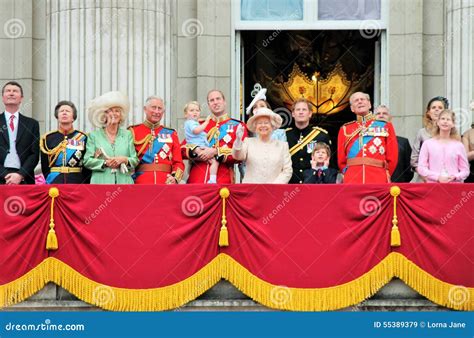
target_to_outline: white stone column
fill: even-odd
[[[47,65],[47,108],[46,127],[50,130],[56,128],[56,121],[53,115],[53,109],[57,102],[64,99],[73,101],[78,108],[78,120],[75,125],[79,130],[90,131],[94,129],[88,120],[86,110],[88,102],[95,97],[111,90],[121,90],[129,95],[131,107],[128,124],[140,123],[143,119],[143,104],[147,96],[156,95],[163,97],[166,103],[170,103],[171,77],[171,0],[72,0],[68,1],[56,0],[47,0]],[[169,119],[169,113],[165,118],[165,125]]]
[[[473,85],[474,73],[473,61],[474,57],[474,0],[446,0],[446,27],[445,36],[446,50],[446,80],[447,96],[450,101],[450,108],[455,111],[458,119],[457,124],[462,133],[469,128],[472,122],[472,113],[469,107],[470,101],[474,99],[474,89]]]

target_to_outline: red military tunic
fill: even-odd
[[[146,120],[143,124],[135,125],[128,128],[132,133],[137,154],[140,161],[135,170],[134,179],[136,184],[162,184],[166,183],[167,177],[171,174],[179,184],[184,172],[184,164],[182,159],[179,140],[176,131],[162,126],[158,123],[153,125]]]
[[[344,176],[343,183],[385,183],[390,182],[390,177],[393,173],[396,167],[398,159],[398,144],[395,132],[392,123],[381,120],[376,120],[374,114],[370,114],[363,116],[359,116],[357,120],[347,123],[341,127],[338,136],[338,164],[340,169]]]
[[[238,125],[244,126],[244,134],[243,138],[247,137],[247,130],[244,123],[238,120],[231,118],[226,114],[217,118],[213,115],[208,125],[204,130],[207,134],[210,147],[216,148],[218,153],[217,158],[220,163],[217,175],[217,183],[235,183],[234,170],[234,164],[238,163],[231,155],[232,149],[236,136],[236,132]],[[191,161],[195,156],[192,150],[196,149],[196,145],[188,144],[184,140],[182,147],[182,154],[184,159],[190,159],[191,166],[189,176],[187,183],[206,183],[209,179],[210,166],[207,162],[197,161]]]

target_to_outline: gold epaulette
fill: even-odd
[[[313,129],[317,129],[327,134],[328,134],[328,131],[326,129],[316,126],[314,126]]]
[[[164,126],[162,126],[163,129],[167,129],[172,131],[175,132],[176,130],[175,129]]]
[[[49,135],[57,132],[57,130],[53,130],[55,131],[51,131],[46,133],[41,136],[41,142],[45,141],[47,136]]]
[[[78,130],[76,130],[77,132],[87,137],[88,137],[88,134],[82,131]]]
[[[341,126],[345,126],[356,122],[356,120],[351,121],[347,122],[346,123]]]

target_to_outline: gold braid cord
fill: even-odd
[[[50,216],[50,221],[49,228],[50,228],[47,236],[46,249],[49,250],[57,250],[58,248],[58,242],[55,230],[54,229],[55,225],[54,220],[54,200],[59,196],[59,192],[58,188],[54,187],[53,187],[49,189],[49,196],[51,197]]]
[[[48,155],[48,159],[49,167],[53,166],[60,153],[65,151],[68,143],[68,139],[65,139],[52,149],[49,149],[46,144],[46,138],[44,135],[41,139],[40,146],[41,151],[45,154]]]
[[[393,247],[397,247],[401,246],[401,238],[398,226],[397,209],[397,198],[400,194],[401,193],[401,189],[397,186],[392,186],[390,189],[390,193],[393,198],[393,217],[392,221],[391,238],[391,246]]]
[[[220,247],[224,247],[229,246],[229,244],[228,231],[226,226],[227,222],[226,217],[226,199],[230,196],[230,192],[228,188],[225,187],[220,189],[219,193],[222,200],[222,216],[220,232],[219,237],[219,245]]]
[[[40,143],[40,149],[44,154],[48,155],[48,159],[49,167],[52,167],[57,159],[60,153],[66,151],[68,143],[68,139],[66,138],[62,141],[55,147],[52,149],[47,148],[46,137],[47,135],[42,136]],[[78,140],[82,137],[82,133],[78,133],[70,140]],[[64,159],[66,158],[64,155]]]
[[[153,136],[150,134],[147,135],[147,136],[142,139],[143,140],[137,141],[134,137],[134,143],[137,145],[142,145],[142,146],[139,151],[138,150],[137,156],[140,156],[145,150],[147,146],[151,145],[151,144],[153,141]]]

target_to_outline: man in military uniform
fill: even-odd
[[[152,96],[147,99],[144,107],[145,117],[144,123],[129,127],[134,139],[134,143],[139,161],[139,163],[135,170],[134,178],[135,184],[172,184],[179,183],[184,173],[184,165],[181,154],[180,145],[177,133],[175,130],[162,126],[160,122],[165,112],[164,101],[160,98]]]
[[[87,137],[86,134],[73,128],[73,123],[77,117],[77,110],[73,102],[67,101],[61,101],[56,105],[54,115],[58,121],[58,130],[43,135],[40,141],[41,159],[41,166],[43,175],[47,184],[72,184],[89,183],[90,179],[90,171],[83,167],[83,160],[86,150]]]
[[[338,161],[339,167],[344,176],[343,183],[385,183],[390,182],[390,178],[396,168],[398,159],[398,144],[393,125],[389,122],[382,120],[376,120],[375,115],[370,112],[371,105],[369,95],[361,92],[356,92],[350,96],[350,105],[351,109],[357,116],[357,120],[347,123],[341,127],[338,136]]]
[[[311,169],[311,155],[316,143],[321,142],[331,145],[330,138],[327,131],[318,127],[309,125],[312,114],[309,103],[305,98],[300,98],[294,102],[292,110],[292,116],[296,126],[286,130],[286,136],[289,146],[292,162],[293,172],[292,177],[289,183],[295,183],[300,184],[304,182],[304,171],[307,169]]]
[[[208,160],[214,157],[220,162],[219,168],[217,174],[217,183],[235,183],[234,170],[234,164],[239,163],[231,156],[233,144],[235,140],[237,127],[241,125],[245,127],[245,123],[229,117],[226,111],[226,103],[224,95],[220,90],[211,90],[207,96],[208,105],[212,113],[210,122],[204,131],[207,133],[207,138],[209,142],[209,148],[201,148],[191,144],[182,144],[183,158],[190,159],[191,167],[187,183],[206,183],[209,179],[209,167]],[[243,138],[247,137],[247,129],[244,128],[244,134]]]

